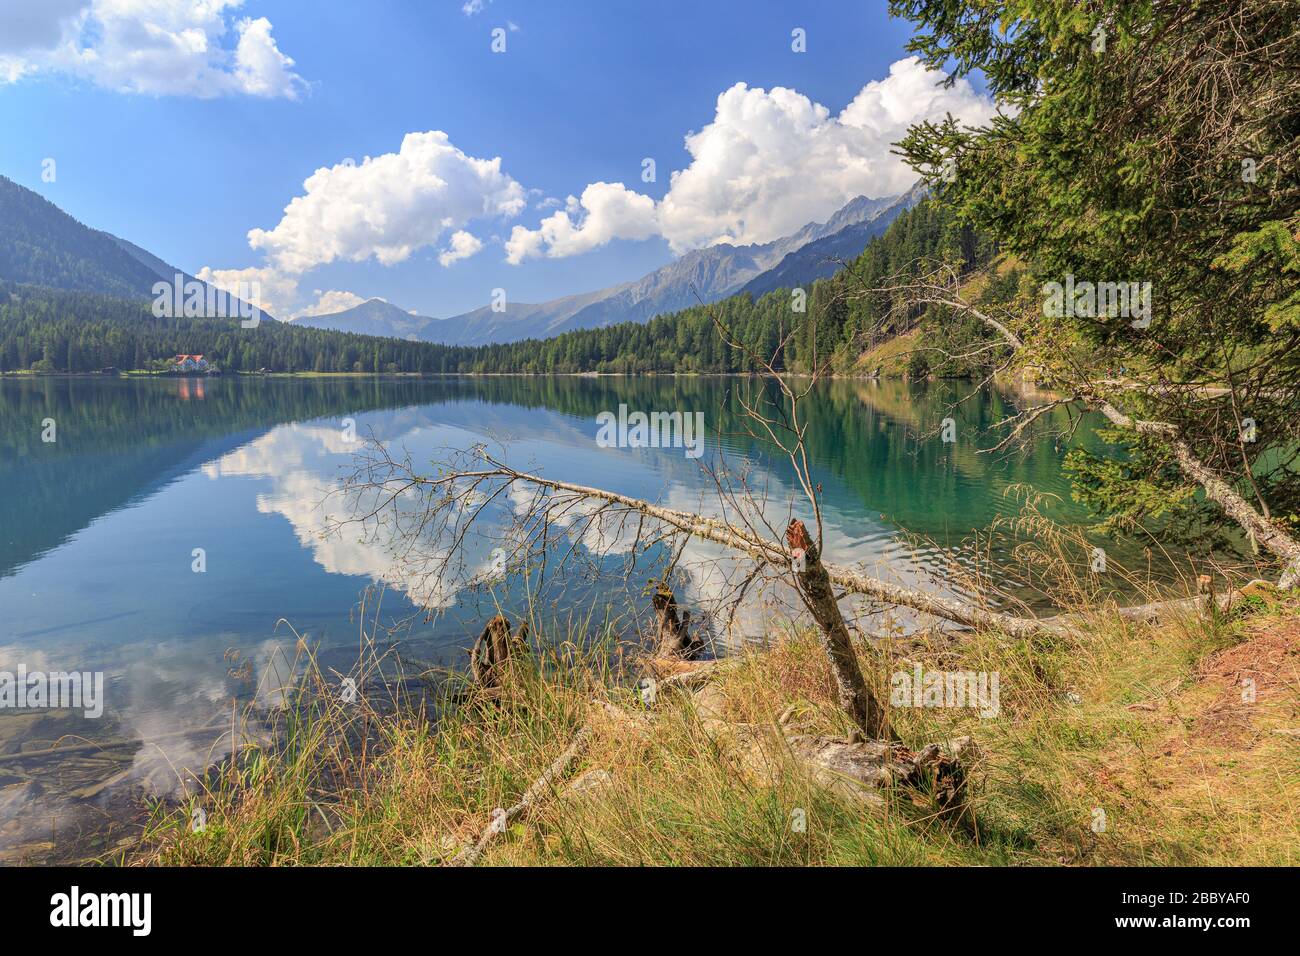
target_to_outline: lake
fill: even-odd
[[[514,577],[498,587],[432,586],[406,563],[394,560],[393,541],[355,526],[323,534],[347,509],[336,491],[362,441],[371,435],[430,470],[452,450],[486,442],[519,467],[692,510],[717,511],[707,467],[742,473],[766,494],[774,525],[783,526],[793,498],[792,471],[745,434],[734,393],[744,380],[684,378],[86,378],[0,378],[0,670],[103,672],[105,713],[0,709],[0,860],[40,860],[72,852],[104,852],[130,837],[131,814],[142,793],[175,794],[186,774],[224,755],[223,743],[200,733],[280,679],[269,673],[293,655],[294,631],[321,645],[323,659],[345,674],[362,632],[375,625],[413,659],[440,666],[463,667],[467,648],[497,604],[514,611],[527,603],[560,634],[585,622],[607,622],[629,637],[649,610],[643,587],[653,573],[654,552],[629,570],[627,542],[616,542],[539,580]],[[822,484],[828,561],[860,565],[908,584],[960,592],[945,546],[955,546],[1021,507],[1007,489],[1022,484],[1059,498],[1050,511],[1062,522],[1084,522],[1063,473],[1065,418],[1045,416],[1026,451],[996,456],[979,453],[988,429],[1023,401],[990,389],[952,410],[970,384],[843,380],[821,384],[805,405],[815,479]],[[597,416],[622,405],[634,410],[702,412],[708,437],[698,460],[679,448],[601,448]],[[735,585],[734,568],[720,551],[692,544],[678,561],[678,601],[703,611]],[[755,595],[728,631],[714,620],[717,651],[763,635],[782,597]],[[39,752],[70,737],[144,742],[46,758]],[[466,541],[470,565],[489,561],[491,540]],[[1087,419],[1069,441],[1101,447]],[[868,632],[876,619],[848,601],[845,607]],[[954,418],[954,443],[941,440],[941,420]],[[510,516],[504,500],[483,521]],[[576,531],[578,553],[594,541]]]

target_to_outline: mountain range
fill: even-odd
[[[501,312],[486,306],[447,318],[434,318],[413,313],[377,297],[345,311],[297,318],[292,322],[303,326],[451,345],[472,346],[552,337],[571,330],[603,327],[626,321],[646,322],[652,317],[746,292],[756,297],[778,288],[805,285],[836,272],[842,261],[853,259],[902,212],[913,207],[925,194],[920,183],[902,195],[880,198],[856,197],[823,223],[812,221],[794,233],[763,244],[737,245],[722,243],[694,250],[636,280],[540,303],[507,303]],[[75,291],[97,292],[120,297],[153,297],[152,286],[161,279],[170,282],[179,273],[189,282],[195,278],[125,239],[87,227],[33,191],[0,176],[0,279]]]
[[[498,312],[487,306],[444,319],[415,315],[381,299],[371,299],[351,309],[329,314],[300,317],[293,321],[314,327],[467,346],[547,338],[577,329],[596,328],[627,321],[645,322],[655,316],[748,291],[756,297],[777,288],[799,286],[833,274],[841,267],[837,260],[852,260],[903,211],[912,207],[926,194],[920,183],[902,195],[876,199],[860,196],[849,202],[823,223],[811,222],[793,234],[766,243],[737,246],[724,243],[694,250],[639,279],[598,290],[539,303],[508,303]]]

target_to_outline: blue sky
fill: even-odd
[[[637,277],[688,249],[716,241],[765,241],[829,214],[858,192],[882,196],[907,184],[887,145],[909,121],[949,110],[980,119],[989,103],[969,85],[934,93],[935,76],[903,61],[911,26],[889,18],[881,2],[701,2],[386,0],[363,3],[232,0],[6,0],[0,27],[0,173],[39,192],[87,224],[126,237],[191,273],[207,268],[216,281],[258,277],[277,316],[312,308],[322,291],[338,293],[325,304],[378,296],[426,315],[447,316],[485,304],[498,286],[514,301],[540,301]],[[806,53],[791,50],[795,28],[806,30]],[[42,182],[42,161],[55,159],[55,182]],[[655,182],[642,180],[646,157],[655,160]],[[493,52],[493,29],[503,30],[505,52]],[[264,230],[261,244],[250,246],[252,229]],[[693,154],[684,138],[702,132]],[[303,183],[322,168],[314,189]]]

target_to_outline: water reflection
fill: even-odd
[[[336,491],[362,438],[371,436],[433,468],[449,449],[490,442],[514,466],[711,515],[722,514],[703,466],[749,471],[749,482],[764,490],[770,522],[782,528],[797,497],[788,466],[768,459],[742,429],[734,379],[225,379],[202,380],[0,379],[0,668],[103,670],[109,713],[94,725],[72,714],[0,712],[0,858],[39,854],[50,833],[111,832],[122,793],[174,793],[187,774],[228,752],[229,737],[182,733],[217,724],[259,687],[279,687],[277,665],[293,658],[294,639],[283,618],[344,663],[357,646],[360,595],[368,588],[385,589],[379,622],[395,628],[408,653],[433,664],[463,665],[463,649],[498,602],[513,608],[529,601],[549,615],[613,615],[630,627],[648,610],[641,588],[653,569],[639,565],[632,578],[569,573],[487,589],[472,584],[491,561],[491,533],[466,540],[466,576],[438,582],[395,554],[394,539],[349,525],[330,535],[323,531],[350,512]],[[822,483],[828,558],[915,586],[955,591],[944,551],[912,543],[911,534],[949,545],[1016,507],[1002,492],[1016,482],[1062,496],[1058,518],[1079,520],[1059,467],[1064,452],[1047,432],[1025,455],[994,459],[977,452],[977,432],[1009,414],[1012,399],[990,392],[951,412],[959,386],[834,381],[807,405],[815,479]],[[596,415],[623,404],[639,410],[704,410],[710,448],[699,462],[674,449],[598,447]],[[691,540],[679,561],[682,604],[701,608],[732,593],[744,571],[718,546]],[[609,571],[624,571],[635,528],[580,522],[584,547]],[[55,760],[3,759],[24,749],[38,750],[69,734],[92,740],[138,739],[149,743]],[[788,593],[751,593],[727,638],[762,634]],[[529,502],[522,489],[489,505],[484,529],[501,528]],[[956,415],[959,441],[949,445],[926,435],[947,414]],[[40,421],[58,421],[58,442],[40,442]],[[873,609],[848,601],[846,610],[864,623]],[[195,549],[204,554],[205,570],[194,571]],[[1086,426],[1076,440],[1097,443]]]

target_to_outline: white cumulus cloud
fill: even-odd
[[[6,0],[0,7],[0,54],[22,53],[29,50],[50,49],[57,45],[74,21],[85,13],[90,0]]]
[[[719,95],[711,122],[684,137],[690,165],[672,173],[669,191],[658,204],[620,184],[595,183],[584,192],[581,202],[544,219],[536,230],[516,225],[507,244],[507,261],[517,264],[531,255],[559,257],[580,254],[616,238],[639,239],[661,234],[677,253],[720,242],[761,243],[792,233],[811,220],[823,220],[858,195],[878,197],[905,191],[917,177],[890,149],[912,124],[950,114],[967,125],[986,125],[995,113],[994,103],[961,78],[950,89],[940,85],[944,73],[927,69],[916,56],[893,62],[887,77],[867,83],[838,115],[798,91],[780,87],[765,90],[738,83]]]
[[[226,95],[296,98],[306,83],[293,71],[294,61],[279,50],[266,17],[233,19],[227,13],[243,6],[241,0],[6,0],[0,6],[0,82],[13,82],[27,75],[45,72],[71,74],[115,91],[152,95],[182,95],[208,98]]]
[[[269,268],[252,267],[239,269],[215,269],[205,266],[196,273],[197,278],[234,295],[239,296],[277,319],[287,318],[298,295],[298,285],[296,279]]]
[[[271,23],[264,17],[254,19],[246,18],[238,23],[239,38],[235,53],[234,77],[240,90],[252,96],[296,98],[299,79],[292,71],[295,62],[279,50],[273,37]]]
[[[992,101],[979,95],[964,78],[948,89],[939,85],[945,74],[926,69],[917,57],[911,57],[892,63],[887,78],[867,83],[838,116],[796,91],[780,88],[766,91],[737,84],[719,96],[713,122],[685,138],[692,161],[686,169],[674,172],[660,211],[663,234],[677,251],[721,241],[743,243],[764,242],[793,232],[812,219],[823,219],[857,195],[880,196],[902,192],[917,178],[914,172],[890,150],[912,124],[950,114],[967,125],[986,125],[995,113]]]
[[[557,211],[543,220],[536,231],[516,225],[506,243],[507,261],[517,265],[529,256],[544,255],[556,258],[580,254],[604,245],[613,239],[647,239],[659,233],[655,204],[650,197],[635,192],[620,183],[597,182],[586,187],[580,199],[570,196],[565,209]]]
[[[483,247],[483,243],[477,237],[463,230],[457,230],[450,238],[449,246],[439,255],[439,263],[444,267],[449,267],[453,262],[470,257],[480,251]]]
[[[304,193],[289,202],[279,223],[271,230],[253,229],[248,234],[250,246],[266,253],[276,268],[295,274],[339,260],[360,261],[373,257],[386,266],[402,262],[418,249],[436,243],[447,230],[454,230],[473,219],[517,215],[526,205],[525,190],[501,169],[501,158],[485,159],[468,156],[449,142],[446,132],[431,131],[406,134],[398,152],[365,158],[360,165],[348,162],[316,170],[304,183]]]

